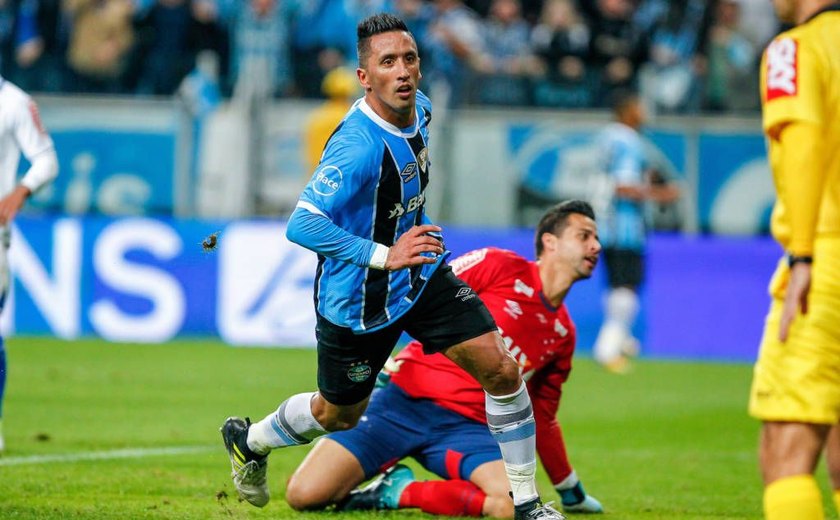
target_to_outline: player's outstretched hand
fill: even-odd
[[[427,224],[413,227],[407,231],[390,247],[385,264],[385,270],[397,270],[418,265],[436,262],[436,258],[420,254],[430,252],[438,255],[443,253],[443,245],[439,239],[427,234],[430,233],[440,233],[441,227]]]
[[[807,263],[796,263],[791,267],[789,279],[780,319],[779,340],[784,343],[787,339],[790,327],[799,310],[802,314],[806,314],[808,310],[808,299],[811,282],[811,265]]]

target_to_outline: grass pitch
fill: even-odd
[[[117,345],[98,340],[69,342],[18,337],[7,344],[10,369],[4,417],[7,451],[0,461],[0,519],[117,518],[211,519],[216,518],[326,519],[363,518],[433,518],[414,511],[371,514],[295,513],[283,501],[284,484],[306,453],[306,447],[274,451],[271,457],[268,476],[274,499],[264,510],[237,502],[218,428],[227,415],[247,415],[259,419],[276,407],[287,395],[315,388],[315,354],[312,350],[231,348],[214,342],[182,341],[159,345]],[[560,416],[572,460],[588,491],[601,500],[607,510],[606,519],[664,519],[761,518],[761,489],[755,454],[758,425],[745,414],[750,366],[642,361],[626,376],[609,375],[584,358],[576,360],[572,378],[565,388]],[[539,475],[544,500],[557,499],[544,474]]]

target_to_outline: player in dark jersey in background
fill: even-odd
[[[377,376],[403,331],[422,341],[427,353],[442,352],[477,379],[484,390],[489,429],[500,446],[518,519],[559,519],[564,517],[550,506],[541,504],[536,487],[536,449],[534,417],[530,399],[516,363],[507,350],[487,309],[478,298],[467,298],[473,291],[450,272],[438,227],[431,224],[424,212],[425,189],[429,179],[428,126],[432,117],[431,103],[417,88],[421,77],[416,42],[401,20],[384,13],[363,20],[358,27],[358,78],[366,94],[353,106],[328,142],[316,172],[302,194],[288,225],[287,238],[319,254],[315,291],[318,359],[318,391],[293,395],[257,424],[232,416],[222,426],[222,436],[231,461],[233,481],[241,498],[261,508],[270,500],[266,476],[267,456],[273,448],[305,444],[329,431],[352,429],[365,410]]]
[[[498,446],[486,429],[483,390],[471,376],[442,354],[424,355],[420,341],[411,343],[395,358],[399,368],[392,374],[391,383],[374,394],[369,407],[356,429],[330,435],[318,443],[291,478],[286,498],[295,509],[314,509],[338,502],[345,509],[392,509],[411,506],[433,514],[512,517],[513,509]],[[517,360],[533,401],[539,456],[567,511],[594,513],[603,512],[597,500],[586,494],[567,456],[557,414],[563,384],[569,376],[576,337],[575,327],[563,302],[573,283],[591,276],[601,250],[592,208],[584,201],[569,201],[553,207],[542,218],[536,231],[536,263],[509,251],[489,247],[468,253],[451,262],[454,273],[471,287],[490,310],[512,355]],[[410,469],[398,464],[368,486],[347,496],[350,489],[406,456],[413,456],[427,469],[448,480],[415,482]]]

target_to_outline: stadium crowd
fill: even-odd
[[[761,49],[778,31],[771,4],[765,0],[180,0],[0,0],[0,73],[27,91],[153,95],[172,95],[194,67],[200,51],[210,50],[217,58],[220,90],[232,95],[240,78],[278,96],[319,97],[322,77],[342,63],[355,67],[355,30],[359,19],[386,10],[404,18],[417,38],[424,64],[424,88],[451,105],[476,104],[558,107],[602,107],[615,87],[639,86],[654,107],[664,112],[733,111],[758,109],[757,72]]]

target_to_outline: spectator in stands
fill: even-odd
[[[598,0],[594,15],[590,21],[592,30],[591,51],[592,64],[597,67],[601,87],[600,102],[605,104],[611,92],[617,89],[635,86],[639,66],[648,58],[648,38],[633,22],[635,5],[629,0]]]
[[[759,49],[764,49],[769,42],[780,31],[780,24],[773,9],[772,3],[765,0],[739,0],[738,3],[740,14],[740,20],[738,26],[740,32],[745,36]]]
[[[157,0],[144,14],[138,22],[138,35],[140,48],[137,57],[139,72],[137,91],[142,94],[163,95],[174,94],[182,79],[193,69],[196,53],[221,34],[217,22],[207,10],[209,6],[202,0]]]
[[[660,17],[653,25],[650,40],[649,60],[642,68],[642,90],[654,109],[667,111],[681,111],[699,108],[696,78],[704,67],[704,59],[700,53],[709,23],[705,0],[676,0],[669,3]]]
[[[279,2],[275,0],[250,0],[247,6],[236,9],[233,14],[232,27],[232,55],[230,81],[232,85],[240,84],[240,88],[244,88],[241,81],[264,82],[261,88],[273,94],[287,94],[293,86],[293,78],[290,59],[289,38],[291,11],[288,7],[288,2]]]
[[[132,28],[133,4],[131,0],[65,0],[64,8],[71,21],[71,28],[67,53],[67,63],[69,70],[67,90],[78,92],[94,92],[117,93],[123,90],[123,75],[127,66],[130,52],[134,43],[134,33]]]
[[[64,88],[64,57],[67,45],[60,0],[34,0],[16,1],[6,0],[0,8],[0,45],[2,45],[2,74],[26,91],[57,92]]]
[[[475,65],[478,71],[488,74],[502,74],[518,76],[528,76],[543,72],[541,65],[531,51],[530,41],[530,28],[521,15],[521,10],[519,0],[493,0],[489,17],[482,22],[482,29],[483,39],[482,51],[478,54]]]
[[[493,0],[489,18],[482,21],[482,34],[483,38],[482,51],[478,54],[473,67],[482,75],[477,82],[481,89],[476,89],[476,99],[483,104],[524,105],[529,102],[529,86],[522,78],[544,74],[544,65],[533,53],[530,44],[530,28],[521,15],[519,0]]]
[[[298,7],[295,11],[292,34],[293,61],[295,82],[302,96],[321,98],[320,86],[327,72],[338,66],[344,65],[352,61],[356,54],[356,9],[363,13],[367,5],[357,6],[343,0],[310,0],[298,2]]]
[[[427,78],[431,86],[430,90],[435,98],[438,106],[445,105],[454,106],[460,104],[471,75],[473,64],[483,50],[483,40],[481,32],[481,21],[475,13],[464,5],[461,0],[434,0],[436,14],[430,26],[424,46],[428,52],[428,56],[420,59],[428,59],[429,64]]]
[[[428,38],[429,27],[436,13],[435,8],[425,0],[394,0],[393,5],[393,10],[396,15],[404,20],[409,30],[415,37],[420,56],[425,60],[428,55],[425,45]],[[424,69],[428,64],[424,62]]]
[[[535,91],[536,103],[540,105],[554,104],[542,99],[544,93],[548,94],[549,89],[553,92],[560,92],[559,103],[565,106],[586,106],[591,102],[586,84],[590,38],[589,29],[583,21],[571,0],[547,0],[540,18],[540,22],[534,29],[531,35],[533,49],[545,64],[546,80],[538,85]]]
[[[714,23],[709,33],[708,44],[708,68],[705,97],[707,109],[720,111],[757,109],[759,105],[758,86],[758,62],[759,50],[741,30],[740,3],[735,0],[720,0],[717,6]]]

